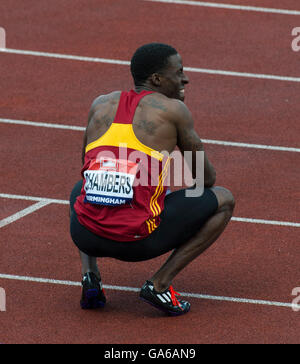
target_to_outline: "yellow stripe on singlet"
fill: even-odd
[[[162,171],[159,177],[159,182],[154,194],[151,198],[150,203],[150,208],[153,214],[153,217],[158,216],[160,215],[161,211],[161,209],[158,203],[157,202],[158,197],[162,194],[163,190],[163,185],[166,177],[168,173],[168,168],[170,160],[170,158],[168,158]]]
[[[126,147],[134,150],[140,151],[162,162],[164,155],[157,151],[145,145],[138,140],[133,130],[132,124],[113,123],[110,127],[105,134],[95,141],[87,145],[85,150],[86,154],[87,152],[100,146]]]
[[[147,219],[146,223],[148,227],[148,229],[149,235],[152,231],[151,230],[151,227],[149,222]]]
[[[163,186],[165,179],[168,174],[168,168],[170,160],[170,158],[168,158],[162,171],[159,177],[159,182],[154,194],[151,198],[150,203],[150,207],[152,214],[153,212],[153,217],[149,218],[146,222],[148,227],[149,234],[153,232],[157,227],[155,223],[155,217],[160,215],[161,211],[161,208],[157,202],[158,197],[162,194],[163,190]]]
[[[157,227],[155,223],[155,220],[152,218],[151,218],[146,221],[148,228],[149,234],[153,232]]]

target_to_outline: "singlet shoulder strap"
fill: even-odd
[[[133,120],[135,112],[136,109],[141,99],[145,96],[154,92],[150,91],[143,91],[139,94],[137,93],[133,90],[129,91],[131,92],[122,92],[120,98],[118,107],[116,115],[114,121],[114,123],[126,124],[131,124]]]

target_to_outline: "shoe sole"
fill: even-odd
[[[99,290],[97,289],[90,289],[86,291],[86,295],[84,300],[81,300],[80,304],[82,309],[91,309],[102,308],[105,306],[105,302],[101,301],[99,298]]]
[[[163,312],[168,314],[170,316],[180,316],[189,312],[190,308],[186,311],[176,312],[169,310],[148,300],[142,297],[139,297],[141,300],[147,303]]]

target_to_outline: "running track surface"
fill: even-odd
[[[299,312],[292,309],[292,290],[300,285],[299,262],[299,150],[292,152],[209,144],[205,147],[217,169],[218,183],[230,189],[238,202],[233,216],[261,220],[266,223],[232,221],[223,235],[212,247],[177,276],[174,282],[175,289],[188,297],[193,307],[188,315],[178,318],[168,318],[138,300],[138,290],[168,256],[137,264],[120,262],[110,259],[98,260],[103,280],[107,287],[108,305],[103,311],[80,311],[80,266],[77,252],[69,236],[67,200],[73,184],[80,178],[82,131],[11,124],[0,121],[1,152],[0,211],[1,250],[0,285],[6,292],[6,311],[0,311],[0,343],[179,343],[299,343]],[[173,44],[181,53],[185,67],[299,78],[299,54],[291,50],[291,30],[300,24],[300,16],[160,3],[137,0],[90,0],[39,1],[3,0],[0,5],[0,26],[6,29],[8,49],[24,50],[128,61],[137,46],[153,40]],[[296,82],[192,72],[187,72],[190,79],[186,101],[194,116],[197,131],[203,139],[299,148],[299,99],[300,83]],[[0,119],[19,120],[85,127],[90,104],[96,96],[117,89],[130,89],[132,85],[128,65],[59,59],[0,52],[1,80]],[[268,8],[300,10],[298,1],[290,0],[281,5],[279,1],[264,0],[243,4]],[[39,205],[28,197],[52,198],[59,201],[50,203],[44,200]],[[293,226],[281,226],[279,222],[292,222]],[[240,5],[239,0],[221,2]],[[15,222],[7,221],[7,217],[15,217]],[[12,199],[14,194],[22,197]]]

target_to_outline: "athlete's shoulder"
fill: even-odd
[[[189,111],[187,107],[181,100],[170,98],[166,96],[163,94],[156,92],[154,92],[146,97],[145,99],[145,103],[149,106],[155,109],[157,109],[173,114],[173,113],[177,114],[177,113],[181,114]]]
[[[176,99],[171,99],[171,106],[170,104],[171,111],[175,113],[181,117],[183,116],[184,117],[191,114],[190,110],[189,109],[183,101]]]
[[[176,123],[182,123],[180,124],[187,122],[189,123],[192,119],[192,115],[189,109],[184,102],[178,99],[168,98],[167,96],[160,94],[158,94],[161,102],[166,112],[166,117],[172,121]]]
[[[120,99],[121,91],[113,91],[113,92],[106,94],[100,95],[95,98],[92,103],[91,109],[95,109],[98,105],[102,105],[108,103],[114,103],[118,101]]]

